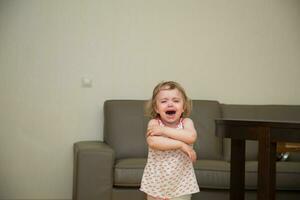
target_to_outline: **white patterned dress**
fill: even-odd
[[[162,151],[149,148],[148,151],[148,156],[147,163],[145,167],[142,179],[140,190],[151,196],[155,197],[166,198],[172,198],[195,193],[199,192],[199,189],[195,175],[192,162],[188,156],[180,150],[172,150]],[[182,130],[183,124],[181,119],[177,128]],[[158,123],[162,126],[164,126],[160,119]]]

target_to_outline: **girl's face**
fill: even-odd
[[[166,126],[172,127],[176,127],[179,122],[181,116],[184,111],[184,101],[182,95],[179,91],[178,89],[174,89],[170,90],[166,89],[159,91],[159,92],[156,97],[156,104],[155,111],[159,114],[162,121]]]

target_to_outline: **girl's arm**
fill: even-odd
[[[172,150],[179,149],[185,153],[193,162],[196,161],[196,153],[193,148],[189,145],[184,143],[184,142],[177,140],[176,140],[162,136],[148,136],[147,138],[147,142],[150,148],[163,151],[168,150]]]
[[[194,161],[196,160],[196,153],[191,146],[179,140],[174,139],[163,136],[151,136],[147,134],[147,143],[149,146],[149,147],[153,149],[165,151],[166,150],[172,150],[179,149],[188,155],[191,160]],[[153,119],[149,121],[148,125],[148,129],[149,131],[150,127],[159,126],[158,121]]]
[[[156,125],[155,123],[151,123],[149,122],[147,135],[150,136],[163,136],[177,140],[181,141],[187,144],[192,144],[196,141],[197,135],[192,119],[186,118],[183,120],[184,128],[182,129],[177,129],[166,127],[159,126],[159,125],[156,121]]]
[[[156,119],[151,119],[148,124],[148,129],[146,134],[147,136],[147,143],[149,147],[158,150],[172,150],[179,149],[182,147],[183,143],[182,141],[176,140],[160,135],[149,135],[149,131],[152,130],[152,127],[157,127],[157,128],[161,127]]]
[[[150,148],[163,151],[170,150],[172,150],[181,149],[184,144],[182,141],[176,140],[162,136],[148,136],[147,139],[147,143]]]

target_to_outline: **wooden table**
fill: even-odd
[[[275,200],[276,188],[276,150],[277,142],[300,142],[300,122],[280,121],[257,121],[251,120],[221,119],[216,121],[216,135],[220,137],[231,138],[231,162],[230,185],[230,200],[244,200],[245,172],[245,140],[258,140],[259,144],[258,155],[258,172],[257,195],[257,200]]]

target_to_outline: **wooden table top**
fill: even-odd
[[[229,119],[215,119],[216,127],[216,135],[221,137],[225,137],[235,139],[258,140],[258,135],[262,133],[261,129],[267,129],[270,133],[272,142],[300,142],[300,121],[277,121],[269,120],[235,119]]]

